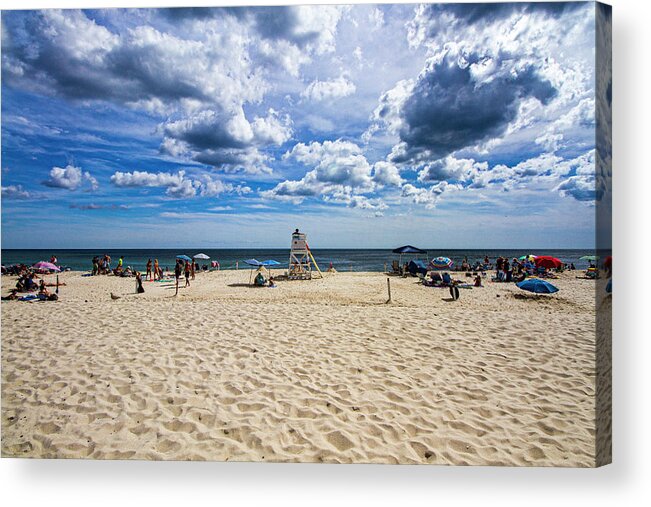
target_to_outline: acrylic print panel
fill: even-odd
[[[601,3],[516,3],[2,11],[2,453],[3,457],[594,467],[610,462],[611,220],[611,10]]]

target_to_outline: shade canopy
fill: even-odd
[[[535,259],[536,266],[551,269],[559,268],[563,265],[562,261],[557,258],[550,256],[540,256]]]
[[[406,245],[401,247],[400,247],[393,250],[393,253],[402,254],[425,254],[428,252],[410,245]]]
[[[204,253],[199,253],[195,255],[194,254],[194,259],[197,259],[206,260],[210,259],[210,257]]]
[[[415,259],[409,262],[408,266],[408,270],[412,275],[416,275],[417,273],[426,274],[428,270],[426,264],[423,260]]]
[[[544,280],[537,278],[529,278],[516,284],[520,289],[538,294],[549,294],[557,292],[559,289],[550,283]]]
[[[430,266],[435,269],[449,269],[453,266],[453,262],[450,258],[441,256],[434,259],[430,262]]]
[[[62,270],[57,266],[56,265],[49,262],[44,261],[40,261],[33,265],[33,267],[37,269],[41,269],[60,272]]]
[[[192,259],[188,256],[183,254],[175,256],[177,257],[175,258],[178,259],[186,261],[192,261]]]

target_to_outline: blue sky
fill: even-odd
[[[607,198],[595,188],[595,166],[603,165],[603,155],[595,152],[595,9],[593,3],[531,4],[302,6],[199,9],[139,9],[15,11],[2,14],[2,248],[205,247],[286,247],[290,231],[299,226],[321,247],[390,247],[406,243],[445,248],[591,248],[595,237],[595,200]]]

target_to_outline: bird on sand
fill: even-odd
[[[120,299],[121,297],[122,296],[115,295],[115,294],[111,292],[110,295],[111,299],[116,300]]]

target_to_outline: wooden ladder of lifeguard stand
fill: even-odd
[[[312,278],[312,265],[313,263],[318,277],[323,278],[323,275],[310,250],[307,241],[306,234],[295,231],[292,235],[292,240],[289,259],[288,280],[308,280]]]

